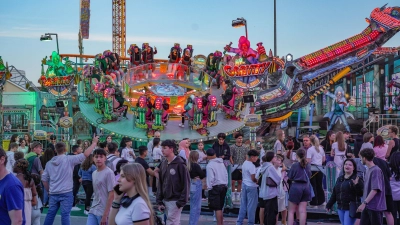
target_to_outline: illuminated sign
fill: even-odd
[[[80,3],[80,26],[81,34],[83,39],[89,39],[89,33],[90,15],[90,0],[81,0]]]
[[[231,77],[236,77],[251,76],[262,75],[268,72],[268,68],[270,67],[271,63],[272,62],[264,62],[264,63],[245,65],[233,66],[229,65],[225,65],[223,69],[226,75],[230,76]]]

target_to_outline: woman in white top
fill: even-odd
[[[26,146],[26,142],[24,138],[20,138],[19,141],[19,145],[18,150],[19,152],[23,152],[25,156],[28,152],[28,146]]]
[[[310,203],[310,205],[315,206],[321,205],[324,204],[325,200],[325,194],[323,188],[323,173],[320,171],[313,171],[313,167],[312,170],[312,175],[310,179],[310,182],[313,188],[315,195],[315,196]],[[320,166],[325,162],[325,153],[323,149],[320,145],[318,137],[314,136],[313,134],[310,138],[311,145],[312,145],[307,151],[307,160],[311,165]]]
[[[283,130],[278,130],[277,133],[277,139],[274,145],[274,153],[279,154],[284,154],[285,149],[284,146],[285,134]]]
[[[333,143],[332,146],[331,156],[334,157],[334,162],[336,165],[336,178],[339,177],[340,172],[343,167],[343,163],[346,158],[346,151],[348,146],[346,144],[343,132],[339,131],[336,135],[336,142]]]
[[[157,162],[160,162],[163,156],[162,152],[162,148],[160,144],[160,138],[155,138],[153,139],[152,156],[153,160]]]
[[[123,166],[121,170],[120,177],[118,180],[118,185],[114,189],[114,198],[109,216],[108,225],[150,225],[154,224],[154,220],[152,206],[150,202],[147,190],[146,174],[143,166],[137,163],[130,163]]]
[[[198,144],[197,150],[196,150],[199,154],[198,164],[199,163],[206,163],[207,161],[207,157],[206,153],[204,149],[204,144],[201,140]],[[203,178],[202,181],[202,199],[205,200],[206,200],[205,191],[207,189],[206,178]],[[206,169],[202,169],[204,173],[206,173]]]

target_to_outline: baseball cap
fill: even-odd
[[[207,156],[214,156],[216,154],[214,149],[211,148],[206,151]]]

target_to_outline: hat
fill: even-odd
[[[216,154],[214,149],[211,148],[206,151],[207,156],[214,156]]]

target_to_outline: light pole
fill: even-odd
[[[232,27],[237,28],[244,26],[245,26],[245,28],[246,38],[248,39],[247,25],[247,21],[242,17],[243,18],[237,18],[236,20],[232,20]]]
[[[276,15],[276,0],[274,0],[274,56],[277,57],[277,30]]]
[[[46,33],[40,37],[40,41],[52,41],[51,35],[52,37],[52,35],[56,36],[57,50],[58,55],[59,53],[59,49],[58,38],[58,34],[56,33]]]

